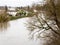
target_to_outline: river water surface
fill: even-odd
[[[5,25],[3,27],[4,29],[0,29],[0,45],[38,45],[38,42],[36,41],[30,40],[28,39],[28,35],[29,31],[25,29],[27,28],[25,26],[27,25],[23,24],[26,22],[27,18],[26,19],[24,18],[22,19],[21,19],[10,21],[6,24],[2,24]],[[0,28],[2,28],[2,25],[0,24],[1,25]],[[5,27],[6,28],[4,28],[4,27]]]

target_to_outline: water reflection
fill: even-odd
[[[28,39],[28,33],[30,32],[28,30],[26,30],[25,26],[26,27],[24,23],[26,22],[26,20],[28,20],[28,18],[23,18],[23,19],[13,20],[13,21],[9,21],[9,23],[6,23],[6,24],[2,23],[0,26],[1,29],[5,30],[6,29],[6,31],[0,32],[0,45],[38,45],[38,41],[35,41],[34,40],[33,41]],[[3,26],[3,24],[5,25]],[[10,27],[9,24],[10,24]],[[4,28],[6,28],[4,29]],[[2,26],[1,26],[2,25]]]
[[[33,17],[31,17],[28,21],[28,25],[27,23],[28,27],[27,25],[28,31],[30,31],[29,35],[30,33],[30,39],[38,40],[42,41],[39,43],[43,43],[40,45],[60,45],[60,37],[57,35],[56,34],[54,31],[51,30],[53,30],[57,31],[58,30],[58,26],[56,24],[55,20],[52,19],[52,21],[50,18],[46,19],[47,15],[46,18],[45,15],[38,15]],[[42,17],[44,16],[45,18]],[[50,27],[51,27],[51,28],[50,29]]]
[[[4,23],[0,23],[0,31],[4,31],[7,30],[8,26],[9,28],[9,23],[7,22],[2,22]]]

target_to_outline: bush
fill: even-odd
[[[5,12],[4,14],[0,14],[0,22],[5,22],[9,21],[9,17]]]
[[[17,16],[25,16],[26,14],[27,13],[23,10],[19,10],[16,15]]]

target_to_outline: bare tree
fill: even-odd
[[[36,38],[35,37],[39,39],[43,38],[41,39],[46,39],[46,43],[43,45],[60,45],[60,23],[58,18],[59,14],[58,16],[59,11],[59,7],[58,0],[57,1],[57,5],[54,0],[45,0],[48,2],[42,6],[39,11],[36,9],[38,11],[33,13],[35,13],[35,15],[33,17],[32,16],[28,22],[28,26],[27,26],[29,31],[32,32],[30,34],[32,38]],[[39,7],[38,8],[39,10]],[[48,42],[48,43],[47,44],[47,42]]]

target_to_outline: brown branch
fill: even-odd
[[[60,36],[60,33],[59,33],[56,31],[51,27],[49,25],[42,17],[41,18],[47,25],[50,29],[58,35]]]
[[[57,26],[60,28],[59,24],[57,23],[59,23],[57,19],[56,8],[55,4],[53,0],[50,0],[51,6],[53,7],[53,11],[52,15],[54,15]]]
[[[29,24],[33,26],[39,28],[43,28],[41,27],[29,22]]]

